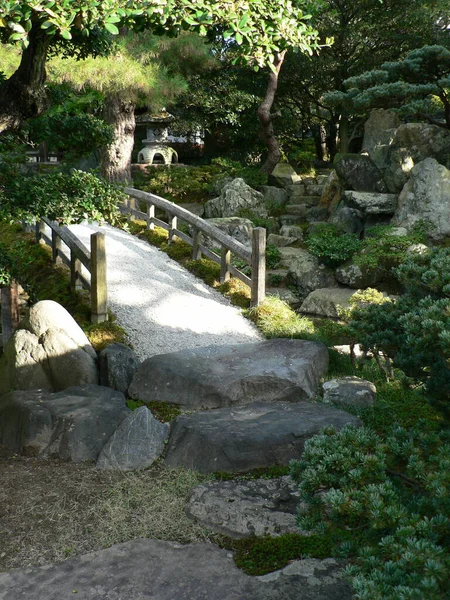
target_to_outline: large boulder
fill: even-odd
[[[0,360],[0,395],[12,389],[28,390],[33,389],[45,389],[58,391],[74,385],[91,384],[98,384],[97,356],[86,336],[70,314],[60,304],[46,299],[32,306],[27,317],[20,323],[19,327],[7,344]]]
[[[300,312],[323,317],[338,318],[342,309],[346,309],[350,307],[349,301],[355,292],[351,289],[343,288],[324,288],[317,289],[310,293],[303,302],[300,308]]]
[[[347,206],[361,211],[366,216],[393,215],[397,206],[397,194],[392,194],[369,192],[345,191],[344,196],[344,201]]]
[[[428,158],[418,164],[412,169],[410,178],[399,196],[398,205],[392,223],[411,229],[417,221],[422,220],[429,221],[433,226],[429,236],[436,241],[442,241],[450,236],[450,171],[434,159]]]
[[[377,266],[365,265],[359,265],[352,261],[349,261],[337,268],[335,272],[335,277],[339,283],[341,283],[353,289],[363,289],[369,287],[373,287],[384,279],[385,275],[385,272]]]
[[[320,200],[320,205],[326,207],[330,212],[336,206],[340,203],[344,190],[344,184],[342,180],[338,175],[334,169],[327,178],[326,182],[324,183],[322,192]]]
[[[131,413],[126,417],[103,447],[97,460],[97,467],[104,469],[131,470],[145,469],[162,455],[169,432],[169,425],[158,421],[153,416],[151,412],[146,406],[142,406]]]
[[[364,229],[364,218],[363,214],[360,210],[346,206],[342,201],[340,204],[336,206],[329,217],[328,222],[334,225],[344,233],[355,233],[359,235]]]
[[[408,179],[412,168],[417,164],[427,158],[433,158],[446,167],[450,169],[450,131],[438,126],[426,123],[409,123],[400,125],[396,131],[390,147],[384,172],[385,179],[390,192],[399,193]]]
[[[337,174],[345,183],[345,188],[361,192],[377,192],[384,193],[388,191],[382,175],[379,169],[368,155],[360,154],[340,154],[335,157],[334,164]]]
[[[321,343],[300,340],[274,339],[269,341],[225,346],[212,346],[153,356],[143,362],[136,372],[129,389],[130,397],[145,401],[154,400],[194,408],[212,408],[257,402],[290,401],[314,398],[320,380],[326,372],[328,365],[328,350]]]
[[[249,219],[237,217],[227,217],[223,218],[216,218],[206,219],[206,221],[213,225],[228,235],[240,242],[245,246],[250,247],[252,246],[252,233],[254,225]],[[203,244],[210,249],[216,247],[218,243],[204,235],[203,240]]]
[[[267,206],[279,207],[285,205],[288,199],[288,194],[286,190],[282,188],[273,186],[261,186],[257,189],[264,195],[264,200]]]
[[[349,413],[320,404],[304,401],[289,403],[256,403],[238,407],[226,408],[180,416],[173,423],[164,464],[169,467],[180,467],[197,470],[202,473],[210,473],[219,471],[230,472],[245,472],[256,468],[277,465],[287,465],[293,459],[300,458],[306,440],[317,434],[326,426],[333,426],[340,430],[346,424],[359,425],[359,420]]]
[[[301,178],[295,171],[292,166],[288,163],[278,163],[273,170],[269,177],[269,184],[278,187],[287,189],[291,185],[301,182]]]
[[[3,395],[0,399],[0,444],[17,453],[35,456],[50,456],[77,462],[89,460],[96,460],[104,445],[130,411],[126,406],[124,394],[105,387],[94,385],[86,385],[77,387],[72,387],[60,392],[52,393],[43,390],[23,391],[16,391]]]
[[[205,205],[205,214],[206,218],[218,218],[240,216],[241,211],[249,211],[259,217],[267,217],[268,213],[263,194],[248,186],[242,178],[237,178],[225,185],[219,197],[208,201]]]
[[[275,536],[287,533],[299,533],[296,521],[296,515],[299,503],[299,496],[298,485],[288,476],[275,479],[261,479],[246,481],[239,480],[206,482],[194,488],[191,493],[186,509],[187,514],[208,529],[233,537],[260,536],[268,535]]]
[[[386,158],[389,147],[401,122],[397,114],[391,110],[381,109],[374,109],[365,123],[364,128],[364,136],[362,146],[362,151],[367,152],[374,162],[379,166],[383,166]]]
[[[151,539],[137,539],[55,564],[31,568],[16,569],[8,573],[0,573],[0,599],[5,600],[59,600],[73,598],[88,600],[230,600],[348,600],[353,597],[350,584],[345,581],[342,563],[332,559],[308,559],[295,561],[283,569],[260,577],[254,577],[246,574],[236,566],[231,553],[211,543],[193,543],[187,544]]]
[[[288,269],[288,282],[295,287],[299,295],[304,298],[311,292],[319,288],[324,288],[339,287],[334,277],[332,270],[321,264],[318,259],[305,250],[300,248],[284,247],[286,248],[279,248],[281,258],[280,265]]]
[[[100,375],[100,384],[119,391],[126,395],[134,373],[140,362],[135,353],[128,346],[119,343],[115,343],[107,346],[99,355]]]

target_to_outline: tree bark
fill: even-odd
[[[101,174],[107,179],[112,182],[127,182],[131,181],[131,160],[134,143],[135,119],[134,111],[135,107],[133,103],[122,99],[116,95],[110,95],[105,102],[103,114],[104,120],[114,127],[114,140],[110,147],[99,149]]]
[[[285,51],[275,55],[274,66],[276,71],[271,71],[270,74],[265,96],[257,112],[260,123],[262,127],[264,141],[267,147],[268,153],[267,159],[260,169],[261,172],[270,174],[280,160],[281,156],[281,152],[279,144],[274,132],[273,123],[274,116],[271,112],[275,97],[278,85],[279,74],[285,57]]]
[[[20,65],[13,75],[0,86],[0,132],[11,129],[17,129],[25,119],[37,116],[47,108],[47,98],[44,86],[46,75],[47,52],[51,41],[51,36],[47,35],[45,31],[40,28],[38,24],[34,24],[29,33],[29,46],[23,50]]]
[[[340,143],[339,148],[341,153],[348,153],[349,149],[349,120],[347,116],[341,114],[341,118],[339,124],[339,137]]]

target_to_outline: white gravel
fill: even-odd
[[[187,271],[160,250],[125,232],[107,225],[83,224],[69,227],[85,245],[90,249],[90,234],[100,231],[106,234],[108,306],[117,317],[118,323],[124,328],[137,355],[142,359],[155,355],[196,347],[252,342],[263,339],[256,328],[244,317],[239,309],[232,307],[227,299]]]

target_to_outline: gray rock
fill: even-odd
[[[306,193],[306,185],[302,183],[298,182],[298,183],[291,185],[287,188],[287,192],[288,196],[289,199],[293,197],[304,196]]]
[[[280,287],[266,287],[266,296],[274,296],[285,302],[295,309],[299,307],[302,301],[298,294],[290,288]]]
[[[377,192],[384,193],[388,191],[381,172],[368,155],[358,154],[341,154],[336,157],[334,162],[337,174],[345,183],[346,189],[362,192]]]
[[[323,188],[322,193],[320,200],[320,205],[326,207],[330,211],[334,209],[340,202],[342,198],[344,190],[344,184],[342,180],[338,175],[334,169],[328,177],[326,182],[323,184]]]
[[[279,249],[281,257],[280,264],[288,269],[288,280],[297,290],[300,296],[304,299],[311,292],[318,288],[335,287],[339,287],[331,270],[320,264],[318,259],[305,250],[300,248],[295,248],[287,247]]]
[[[97,467],[104,469],[133,470],[144,469],[150,466],[162,454],[169,431],[169,425],[158,421],[153,416],[151,412],[145,405],[134,411],[125,418],[104,446],[97,459]]]
[[[291,245],[299,240],[297,237],[292,237],[274,234],[272,233],[267,236],[267,245],[273,245],[277,247],[283,247]]]
[[[251,247],[252,243],[252,239],[253,223],[249,219],[237,217],[227,217],[225,218],[217,218],[205,219],[206,221],[215,226],[222,231],[248,247]],[[206,237],[203,237],[203,244],[207,247],[212,248],[217,246],[217,242]]]
[[[77,387],[72,387],[60,392],[52,393],[41,390],[11,392],[0,397],[0,444],[15,452],[30,455],[55,456],[63,460],[78,462],[97,458],[104,445],[130,411],[126,406],[124,395],[108,388],[94,385],[86,385]]]
[[[346,412],[319,404],[303,401],[290,403],[256,403],[238,407],[225,408],[177,417],[172,426],[165,463],[169,467],[182,467],[208,473],[219,471],[232,472],[244,472],[255,468],[289,464],[290,460],[300,458],[306,440],[310,438],[326,426],[335,426],[338,430],[346,424],[359,425],[359,420]]]
[[[313,183],[315,184],[310,184],[306,186],[306,195],[311,196],[321,197],[321,196],[323,192],[323,187],[324,186]]]
[[[450,171],[440,164],[435,159],[429,158],[416,165],[412,170],[409,180],[403,189],[399,197],[397,210],[392,221],[393,224],[403,226],[410,230],[418,220],[427,220],[434,226],[429,235],[434,241],[442,241],[450,235]]]
[[[204,213],[204,205],[199,203],[179,203],[178,206],[200,217],[203,217]],[[229,179],[232,180],[232,178]]]
[[[229,481],[208,482],[195,487],[191,493],[186,509],[187,514],[208,529],[233,537],[243,537],[252,535],[261,536],[268,535],[275,536],[287,533],[300,533],[296,521],[296,515],[299,502],[298,485],[288,476],[275,479],[261,479],[246,481],[235,480]]]
[[[344,579],[342,565],[333,559],[296,561],[284,569],[258,578],[247,575],[237,568],[230,552],[209,543],[197,543],[185,544],[149,539],[137,539],[54,565],[13,570],[9,573],[0,573],[0,600],[60,600],[75,597],[86,600],[210,600],[350,600],[352,596],[351,588]]]
[[[388,147],[392,142],[396,130],[400,126],[401,122],[397,114],[391,110],[381,109],[373,109],[364,126],[364,137],[362,145],[362,150],[368,152],[373,160],[379,147]]]
[[[278,187],[287,189],[290,185],[301,182],[301,178],[295,171],[290,164],[286,163],[278,163],[272,172],[269,177],[269,184]]]
[[[356,208],[366,215],[379,215],[394,214],[397,206],[397,195],[393,194],[386,194],[366,192],[345,191],[344,196],[344,200],[346,205],[352,208]]]
[[[373,383],[354,376],[348,376],[328,381],[323,384],[323,399],[325,403],[330,403],[344,408],[351,406],[362,408],[373,406],[376,400],[376,388]]]
[[[420,255],[425,254],[430,250],[430,248],[424,244],[418,243],[414,243],[416,244],[411,244],[407,249],[408,254],[409,253],[420,254]]]
[[[99,355],[100,378],[100,384],[119,391],[126,395],[133,375],[140,362],[135,353],[128,346],[119,343],[115,343],[107,346]]]
[[[319,206],[315,206],[308,209],[306,213],[306,221],[311,222],[326,221],[328,216],[328,208]]]
[[[263,194],[264,200],[267,206],[282,206],[287,203],[288,195],[285,189],[273,186],[261,186],[257,189]]]
[[[300,312],[320,316],[335,318],[340,317],[340,309],[345,309],[350,307],[349,301],[355,292],[351,289],[341,288],[325,288],[321,289],[317,289],[310,293],[303,302],[300,308]]]
[[[206,218],[218,218],[240,216],[240,212],[244,210],[250,211],[259,217],[267,217],[268,213],[264,200],[264,196],[259,192],[248,186],[242,178],[237,178],[225,185],[219,197],[208,201],[205,205],[205,214]]]
[[[288,226],[290,225],[286,225],[280,228],[280,235],[289,237],[293,237],[297,239],[298,241],[302,241],[303,239],[303,232],[302,228],[294,225]]]
[[[234,179],[232,176],[228,175],[220,177],[215,181],[215,182],[212,189],[212,193],[215,195],[220,195],[224,187],[233,181]]]
[[[399,126],[394,135],[389,151],[384,175],[390,191],[397,193],[401,190],[408,179],[414,165],[428,158],[433,158],[446,167],[450,169],[450,131],[441,127],[426,123],[407,123]]]
[[[86,336],[70,314],[60,304],[46,299],[32,306],[27,317],[21,322],[18,329],[9,341],[0,360],[0,395],[12,389],[35,389],[62,390],[73,385],[79,385],[87,383],[98,384],[97,356]]]
[[[359,210],[347,206],[343,203],[340,203],[332,212],[328,220],[329,223],[333,224],[345,233],[353,233],[360,234],[364,228],[364,222],[363,213]]]
[[[369,287],[373,287],[382,281],[384,277],[383,271],[377,267],[365,265],[363,266],[358,265],[351,261],[340,266],[336,269],[335,274],[337,281],[353,289],[363,289]]]
[[[312,398],[316,394],[318,383],[328,368],[328,352],[325,346],[319,343],[300,340],[275,339],[267,341],[226,346],[212,346],[153,356],[143,362],[136,372],[129,390],[130,397],[146,401],[155,400],[195,408],[213,408],[254,402],[293,401]]]

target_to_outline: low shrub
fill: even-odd
[[[354,234],[340,232],[334,225],[328,224],[324,224],[316,227],[313,232],[309,234],[305,241],[308,250],[324,264],[330,267],[336,267],[346,261],[353,257],[353,255],[360,251],[362,247],[362,241]]]

